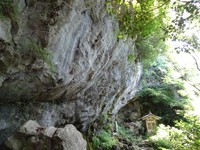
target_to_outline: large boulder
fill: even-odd
[[[6,141],[4,145],[4,147],[8,148],[12,150],[36,150],[34,149],[42,150],[51,150],[49,149],[58,150],[86,150],[87,146],[87,144],[82,135],[74,126],[70,124],[65,126],[64,128],[58,128],[52,127],[44,128],[39,125],[36,121],[30,120],[24,124],[18,131],[9,137]]]

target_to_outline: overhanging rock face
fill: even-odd
[[[80,129],[85,130],[89,124],[94,120],[103,112],[107,112],[114,114],[132,98],[133,98],[137,90],[138,83],[141,75],[141,66],[139,62],[129,62],[128,57],[129,53],[137,57],[137,52],[134,45],[134,41],[129,39],[125,40],[117,39],[117,33],[118,27],[113,18],[106,13],[106,6],[104,0],[99,1],[95,0],[59,0],[55,1],[47,0],[43,1],[37,0],[14,0],[15,4],[19,9],[19,13],[18,18],[14,20],[9,18],[0,20],[0,104],[0,122],[4,124],[0,129],[0,141],[2,141],[12,132],[28,119],[35,119],[44,126],[63,126],[68,123],[73,123]]]

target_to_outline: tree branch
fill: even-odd
[[[185,77],[181,74],[181,70],[176,66],[174,65],[176,64],[173,65],[175,68],[179,73],[180,74],[182,79],[186,81],[186,82],[192,86],[197,90],[200,92],[200,88],[193,84]]]
[[[145,13],[150,13],[150,12],[160,8],[164,6],[165,4],[166,6],[168,2],[166,2],[152,9],[147,12],[142,12]]]
[[[194,60],[198,71],[200,71],[200,68],[197,60],[189,51],[188,54],[190,54],[190,55]]]

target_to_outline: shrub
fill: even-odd
[[[187,103],[187,98],[177,98],[176,95],[173,94],[178,91],[176,85],[170,85],[164,84],[166,85],[162,85],[154,87],[149,87],[145,88],[141,91],[138,94],[139,98],[138,98],[141,103],[143,107],[143,112],[148,112],[150,108],[153,114],[154,113],[162,117],[161,122],[165,124],[166,125],[174,125],[174,121],[177,120],[184,118],[183,117],[183,115],[181,113],[177,113],[179,109],[179,111],[183,111],[184,109],[184,107]]]
[[[184,116],[186,117],[186,121],[182,121],[176,122],[176,126],[179,130],[179,132],[170,131],[170,140],[174,149],[177,150],[181,149],[184,150],[195,150],[200,149],[200,121],[198,116]]]
[[[141,137],[137,135],[134,135],[136,134],[132,131],[131,130],[131,129],[123,127],[125,126],[120,125],[118,127],[118,133],[121,139],[122,139],[129,143],[134,145],[138,145],[142,140],[142,137]]]
[[[185,120],[187,121],[180,121],[176,122],[176,128],[172,127],[167,127],[163,125],[159,126],[157,134],[154,136],[150,137],[151,142],[153,142],[156,148],[160,149],[164,149],[183,150],[196,150],[200,149],[200,132],[199,134],[200,128],[200,121],[198,116],[184,116],[186,117]]]
[[[156,135],[150,137],[149,139],[152,144],[153,144],[156,149],[162,150],[163,148],[166,149],[171,149],[172,147],[172,145],[169,139],[169,133],[170,127],[168,126],[166,126],[162,124],[160,124],[159,127],[157,127]]]
[[[118,141],[117,140],[115,137],[113,137],[111,133],[104,130],[101,130],[97,135],[92,138],[93,148],[95,149],[102,148],[106,150],[107,150],[111,149],[113,145],[116,145]]]
[[[10,18],[12,20],[16,21],[17,19],[18,13],[19,15],[18,9],[14,4],[12,0],[1,0],[0,3],[0,18]]]

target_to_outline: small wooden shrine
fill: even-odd
[[[146,124],[147,132],[150,132],[148,133],[155,131],[156,127],[156,121],[162,118],[160,117],[155,115],[150,112],[148,112],[150,113],[146,115],[141,118],[142,120],[146,121]]]

